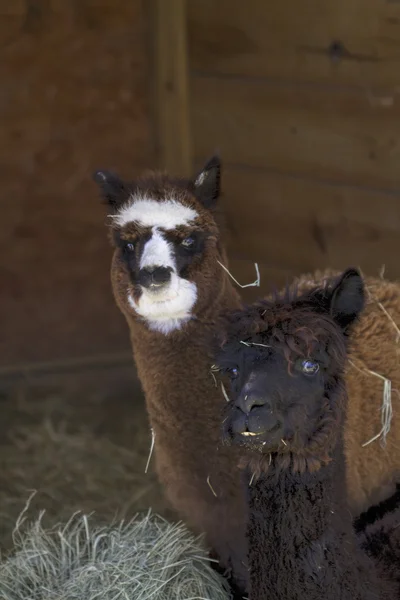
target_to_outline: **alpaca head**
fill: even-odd
[[[243,461],[255,469],[267,469],[272,460],[282,468],[291,467],[296,471],[315,470],[329,461],[342,421],[345,399],[343,375],[347,354],[347,342],[350,328],[364,307],[364,288],[362,278],[356,269],[348,269],[338,278],[321,287],[302,294],[292,291],[271,301],[261,301],[246,309],[228,315],[222,343],[217,358],[216,365],[225,381],[225,388],[229,401],[224,421],[224,442],[244,447]]]
[[[214,155],[199,173],[191,179],[176,180],[158,172],[129,183],[106,171],[98,171],[94,177],[109,208],[113,242],[115,249],[113,264],[113,284],[117,302],[124,312],[144,320],[149,328],[167,334],[180,328],[189,320],[210,304],[218,295],[215,285],[223,280],[218,260],[223,260],[220,254],[219,233],[213,214],[220,192],[220,158]]]

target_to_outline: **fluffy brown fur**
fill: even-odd
[[[375,564],[379,574],[397,585],[398,590],[400,590],[400,490],[387,502],[383,503],[383,511],[377,511],[376,519],[366,524],[362,530],[357,532],[359,544]]]
[[[220,418],[225,401],[211,374],[211,341],[220,312],[239,306],[240,300],[228,277],[217,261],[227,264],[226,254],[221,244],[215,206],[207,208],[194,196],[192,184],[188,181],[178,183],[156,173],[151,179],[137,181],[127,188],[145,193],[161,202],[172,195],[185,205],[195,207],[200,216],[195,225],[207,233],[203,253],[188,268],[185,276],[197,284],[198,296],[193,318],[182,328],[167,335],[150,330],[132,309],[127,300],[127,290],[132,283],[118,247],[114,251],[111,271],[113,291],[118,305],[128,322],[137,370],[145,393],[148,413],[155,436],[155,456],[158,475],[165,488],[168,499],[179,514],[196,532],[205,532],[208,543],[223,568],[232,569],[236,580],[244,585],[247,574],[241,558],[245,555],[244,506],[236,466],[237,458],[220,443]],[[128,224],[119,234],[128,238],[134,227]]]
[[[322,467],[317,473],[294,474],[280,469],[279,476],[271,469],[248,488],[249,514],[249,538],[250,600],[391,600],[398,597],[399,591],[400,556],[398,538],[395,528],[398,524],[399,513],[394,521],[386,519],[376,525],[377,532],[369,528],[363,544],[357,539],[343,493],[345,467],[343,457],[334,452],[332,465]]]
[[[345,381],[349,400],[346,416],[344,438],[347,467],[347,485],[349,505],[352,512],[355,516],[369,507],[389,497],[395,492],[396,482],[400,482],[400,344],[397,329],[400,325],[400,284],[381,278],[365,277],[366,295],[366,305],[361,317],[351,333],[352,360],[348,365]],[[383,396],[383,381],[367,371],[372,371],[391,380],[393,416],[385,447],[377,440],[364,447],[362,446],[381,431],[381,411]],[[339,273],[331,270],[327,270],[310,275],[304,275],[295,282],[301,290],[307,290]]]
[[[131,183],[126,183],[103,174],[98,180],[104,197],[113,212],[133,194],[145,191],[161,204],[171,194],[185,205],[195,207],[200,214],[195,226],[207,233],[203,255],[194,260],[187,270],[186,277],[197,284],[198,298],[193,317],[182,329],[167,336],[149,329],[127,302],[126,290],[131,283],[116,238],[128,239],[139,234],[138,228],[129,224],[121,230],[111,221],[110,234],[115,247],[111,271],[114,296],[129,325],[135,361],[145,394],[149,416],[155,433],[155,453],[158,472],[172,505],[194,530],[207,532],[207,540],[224,567],[232,567],[237,581],[246,580],[244,528],[244,507],[237,480],[237,459],[219,446],[220,412],[226,402],[211,376],[210,337],[214,332],[218,316],[226,310],[239,305],[239,298],[228,277],[217,262],[228,263],[221,240],[216,189],[212,202],[202,202],[194,193],[193,181],[172,179],[163,174],[156,173]],[[382,391],[382,381],[352,369],[349,375],[350,404],[349,411],[349,426],[346,431],[346,452],[350,464],[349,493],[354,514],[390,493],[399,468],[393,446],[396,442],[391,433],[385,451],[377,442],[364,449],[360,445],[378,432]],[[400,385],[394,329],[376,304],[371,304],[355,334],[356,358],[392,379],[394,389]],[[377,280],[367,282],[375,296],[380,299],[398,323],[400,307],[398,286]],[[369,348],[370,332],[379,340],[380,352],[375,343]],[[393,394],[395,409],[393,429],[395,429],[397,396]],[[177,229],[176,234],[187,234]],[[364,395],[366,401],[358,401]]]
[[[400,555],[396,546],[394,529],[400,515],[399,511],[388,521],[381,521],[379,532],[368,526],[362,549],[354,529],[346,498],[346,468],[343,447],[343,425],[347,404],[344,376],[349,334],[364,305],[364,293],[362,281],[357,271],[350,269],[329,286],[260,303],[251,316],[234,313],[228,318],[226,340],[216,360],[221,372],[230,376],[230,399],[224,421],[225,443],[240,447],[246,468],[245,487],[249,508],[248,523],[250,587],[250,600],[389,600],[399,594]],[[253,456],[268,456],[255,478]],[[258,325],[249,337],[247,330],[258,319]],[[373,559],[385,549],[385,559]]]
[[[400,346],[396,325],[400,326],[400,284],[379,278],[366,277],[366,306],[351,335],[352,358],[347,367],[346,379],[349,401],[345,426],[345,450],[348,468],[347,473],[347,482],[349,506],[354,516],[393,494],[400,479]],[[264,330],[274,317],[269,299],[252,304],[235,316],[237,338],[245,339]],[[391,380],[393,413],[391,428],[384,446],[377,440],[362,447],[381,430],[381,410],[383,398],[383,380],[369,372],[370,370]],[[295,292],[307,291],[324,282],[328,283],[338,273],[331,270],[299,277],[287,291],[289,296]],[[291,353],[297,347],[302,352],[307,351],[307,345],[313,341],[307,339],[308,332],[298,330],[292,341],[286,342]],[[298,329],[298,325],[293,322],[293,327]]]

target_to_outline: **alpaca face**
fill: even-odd
[[[260,334],[245,339],[247,346],[238,342],[232,342],[224,348],[223,354],[219,358],[218,367],[227,375],[230,401],[224,425],[225,434],[229,441],[255,451],[268,453],[284,451],[301,452],[317,432],[326,417],[332,418],[334,408],[326,397],[326,387],[339,377],[343,366],[342,362],[331,361],[330,350],[325,348],[326,339],[322,339],[320,344],[311,345],[310,352],[299,350],[287,352],[289,339],[285,337],[281,344],[277,344],[274,331],[268,330]],[[280,322],[277,327],[284,326],[288,323]],[[319,327],[319,333],[323,335],[323,327]]]
[[[300,465],[316,468],[328,459],[335,442],[337,430],[341,425],[345,396],[343,388],[343,374],[347,353],[346,348],[349,329],[362,309],[364,300],[362,279],[356,270],[347,270],[338,282],[331,282],[331,286],[313,290],[305,295],[278,299],[274,302],[262,302],[251,308],[229,316],[225,340],[217,359],[217,367],[224,378],[229,402],[223,425],[224,442],[241,446],[247,451],[267,456],[270,461],[272,456],[278,456],[283,466]]]
[[[166,200],[161,203],[147,198],[134,198],[129,205],[125,206],[116,214],[115,222],[119,227],[115,237],[122,261],[129,276],[130,283],[127,294],[129,305],[137,315],[145,319],[151,328],[167,333],[174,328],[178,328],[191,317],[197,298],[197,285],[188,275],[189,266],[201,259],[207,233],[196,224],[199,214],[196,210],[175,200]]]
[[[220,162],[215,156],[205,166],[199,175],[190,180],[174,181],[163,175],[157,175],[128,184],[106,172],[98,172],[95,177],[114,213],[110,216],[116,253],[113,266],[119,273],[117,291],[119,304],[127,311],[144,320],[149,328],[167,334],[183,327],[185,323],[193,317],[206,299],[202,297],[208,290],[198,290],[205,278],[210,284],[214,271],[218,270],[217,255],[218,230],[210,209],[216,201],[219,193]]]

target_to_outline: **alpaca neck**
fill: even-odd
[[[248,529],[251,600],[350,600],[363,600],[380,598],[374,586],[372,564],[368,564],[368,560],[357,548],[351,515],[346,506],[345,465],[342,440],[339,440],[331,463],[315,473],[296,474],[288,471],[277,471],[272,463],[268,472],[248,488],[249,516]]]
[[[210,369],[214,361],[213,348],[216,324],[222,312],[229,307],[237,307],[240,301],[226,276],[218,286],[210,301],[202,311],[198,311],[193,319],[186,323],[181,330],[172,332],[168,335],[150,330],[145,323],[131,315],[127,315],[137,372],[146,398],[146,404],[151,426],[155,436],[155,456],[160,477],[167,482],[169,498],[174,497],[174,504],[185,504],[189,494],[196,498],[201,494],[213,502],[223,496],[232,498],[232,490],[224,491],[227,485],[239,480],[239,473],[233,468],[227,468],[237,460],[220,442],[220,417],[226,401]],[[241,507],[244,503],[239,487],[235,492]],[[202,521],[208,518],[207,514],[198,516]],[[192,489],[180,490],[184,484]],[[174,479],[174,485],[169,485],[169,479]],[[175,483],[175,479],[180,479],[180,484]],[[244,521],[240,524],[244,530]]]
[[[151,460],[151,467],[155,467],[169,504],[194,532],[206,534],[207,544],[219,559],[223,568],[232,568],[236,580],[243,588],[247,582],[247,572],[242,559],[246,556],[245,539],[244,497],[241,493],[239,473],[236,468],[237,454],[222,446],[220,431],[221,414],[225,403],[220,387],[216,386],[211,367],[214,361],[213,338],[218,330],[216,322],[223,310],[240,307],[240,297],[223,271],[215,266],[217,257],[226,265],[224,250],[218,248],[216,256],[208,257],[208,264],[198,278],[198,301],[194,307],[195,317],[178,330],[167,335],[149,329],[148,324],[134,315],[127,301],[125,283],[120,281],[117,262],[113,271],[113,290],[128,323],[137,371],[145,395],[147,412],[154,437],[154,453]],[[215,272],[207,273],[214,264]],[[114,255],[114,261],[118,260],[118,255]]]

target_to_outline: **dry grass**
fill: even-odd
[[[211,567],[202,544],[181,525],[173,523],[174,515],[167,507],[154,473],[152,459],[146,472],[152,438],[142,394],[133,380],[122,384],[118,372],[111,384],[101,372],[86,378],[75,374],[56,378],[51,385],[20,383],[0,396],[0,546],[2,553],[0,568],[0,598],[7,600],[118,600],[228,600],[227,585]],[[168,518],[170,522],[149,514],[132,519],[138,511],[148,513],[148,508]],[[27,505],[23,518],[18,517]]]
[[[18,516],[25,504],[31,490],[37,490],[31,509],[36,512],[40,509],[46,510],[46,525],[69,519],[74,512],[94,513],[96,522],[110,522],[115,518],[130,518],[138,511],[151,509],[169,518],[174,516],[167,508],[151,465],[146,475],[145,470],[151,442],[151,434],[142,398],[138,390],[117,390],[113,393],[99,393],[99,386],[92,383],[83,386],[81,381],[72,383],[68,380],[50,389],[36,386],[20,385],[0,399],[1,418],[0,427],[0,548],[5,549],[11,547],[11,534]]]
[[[157,517],[148,515],[128,522],[105,527],[94,526],[86,516],[74,515],[66,525],[58,525],[49,530],[44,529],[40,518],[27,527],[21,520],[14,535],[15,552],[0,564],[0,597],[4,600],[87,600],[228,600],[229,596],[226,583],[211,567],[199,539],[195,539],[182,525],[169,523]]]

